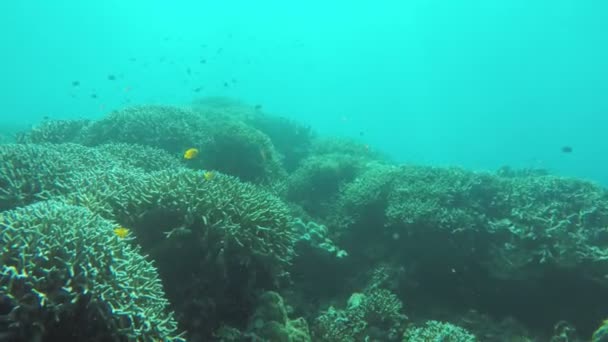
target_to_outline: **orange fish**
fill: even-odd
[[[198,156],[199,152],[199,150],[195,148],[188,148],[184,153],[184,159],[190,160],[195,158]]]

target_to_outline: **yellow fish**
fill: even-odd
[[[206,171],[203,175],[205,179],[205,180],[209,181],[213,179],[214,177],[214,173],[210,171]]]
[[[113,230],[113,231],[115,235],[122,239],[127,237],[129,235],[130,231],[128,228],[122,227],[118,227]]]
[[[196,158],[199,153],[199,150],[196,148],[188,148],[184,153],[184,159],[190,160]]]

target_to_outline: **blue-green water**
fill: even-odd
[[[12,1],[0,5],[0,303],[0,342],[43,341],[222,341],[354,342],[359,341],[447,342],[604,341],[608,335],[608,182],[605,131],[608,126],[608,3],[597,1],[343,1],[302,3],[270,1],[63,1]]]
[[[183,104],[202,96],[229,96],[264,106],[267,111],[294,117],[325,133],[353,136],[391,154],[397,161],[462,166],[472,169],[493,169],[506,164],[519,167],[542,167],[559,174],[588,178],[606,184],[608,109],[608,49],[605,41],[608,30],[608,2],[596,0],[510,1],[346,1],[293,3],[281,1],[60,1],[4,1],[0,11],[0,103],[2,107],[0,125],[26,126],[39,122],[45,115],[53,118],[79,117],[98,118],[113,109],[144,103]],[[573,146],[573,153],[563,154],[561,146]]]

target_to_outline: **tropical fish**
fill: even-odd
[[[569,153],[573,152],[573,148],[570,146],[563,146],[561,149],[562,153]]]
[[[206,171],[203,175],[205,179],[205,180],[209,181],[213,179],[214,177],[214,173],[210,171]]]
[[[200,151],[196,148],[188,148],[184,153],[184,159],[190,160],[195,158],[198,156],[199,152]]]
[[[121,226],[114,229],[113,231],[116,236],[122,239],[126,238],[129,235],[130,231],[129,229]]]

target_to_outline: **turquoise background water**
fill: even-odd
[[[262,106],[267,112],[295,117],[322,133],[352,136],[389,153],[398,161],[442,165],[457,165],[472,169],[495,169],[503,165],[546,168],[558,174],[588,178],[608,184],[608,142],[605,137],[608,124],[608,2],[599,0],[409,1],[320,1],[295,2],[275,1],[60,1],[5,1],[0,7],[0,123],[5,131],[13,126],[27,127],[47,116],[52,118],[99,117],[112,110],[136,103],[183,104],[201,96],[229,96]],[[574,152],[566,155],[559,150],[564,145],[573,146]]]

